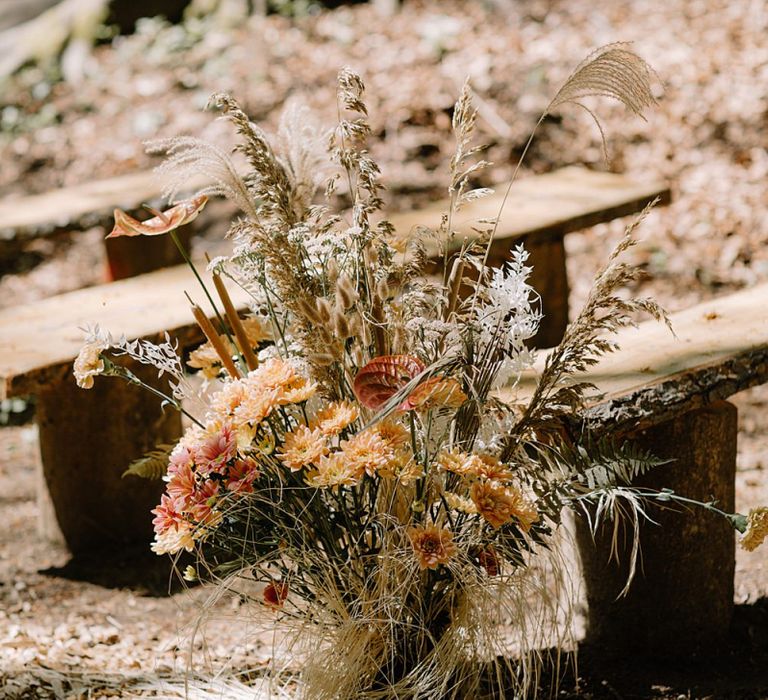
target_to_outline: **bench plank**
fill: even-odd
[[[540,239],[547,236],[558,236],[640,211],[649,202],[658,197],[662,205],[670,202],[670,188],[662,181],[639,182],[622,175],[591,171],[583,167],[571,166],[546,174],[522,178],[514,183],[502,212],[492,254],[498,250],[504,254],[509,248],[509,239],[525,236],[534,236]],[[491,195],[470,203],[462,209],[453,225],[461,233],[470,237],[478,235],[471,230],[479,219],[498,217],[506,185]],[[390,217],[391,221],[400,235],[406,235],[417,226],[438,227],[447,204],[442,202],[422,209]]]
[[[606,429],[621,432],[629,428],[646,427],[768,381],[768,287],[767,283],[702,303],[670,316],[676,337],[663,324],[652,321],[643,322],[638,327],[624,329],[615,337],[622,351],[608,355],[578,379],[594,383],[602,397],[588,404],[585,416],[590,426],[598,431]],[[501,390],[500,394],[505,401],[519,400],[532,394],[536,371],[542,368],[546,353],[537,359],[535,371],[526,374],[516,391]]]
[[[83,342],[83,332],[78,328],[90,323],[96,323],[118,336],[124,334],[129,338],[157,338],[166,330],[184,345],[202,337],[193,320],[188,302],[183,293],[184,289],[205,309],[209,311],[204,295],[188,267],[183,265],[95,287],[87,288],[25,305],[0,310],[0,399],[32,393],[40,385],[67,373]],[[248,296],[242,289],[230,283],[228,288],[236,306],[244,309]],[[213,289],[211,279],[207,275],[207,284]]]

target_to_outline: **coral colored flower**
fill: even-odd
[[[457,380],[452,378],[432,377],[427,379],[415,387],[401,407],[404,410],[417,410],[424,411],[439,408],[458,408],[468,399]]]
[[[282,450],[278,455],[283,464],[293,471],[297,471],[310,464],[317,463],[321,457],[327,454],[329,450],[326,437],[319,427],[311,429],[301,424],[293,431],[286,434],[284,440]]]
[[[490,481],[479,481],[472,484],[471,497],[479,512],[489,523],[494,528],[498,528],[502,525],[516,518],[521,529],[526,533],[539,518],[538,513],[534,505],[530,502],[516,489],[505,487]]]
[[[288,583],[271,581],[265,588],[263,592],[263,600],[267,606],[277,609],[281,608],[287,598],[289,591]]]
[[[174,448],[169,458],[169,462],[167,472],[169,476],[186,467],[191,467],[194,462],[194,453],[186,445],[181,442],[179,442]]]
[[[236,438],[230,425],[226,424],[213,434],[200,446],[195,455],[195,459],[199,472],[206,475],[212,472],[221,472],[225,464],[235,457],[237,448]]]
[[[93,377],[99,375],[104,371],[105,367],[104,361],[100,354],[110,346],[106,341],[97,340],[92,342],[86,343],[81,349],[73,364],[73,371],[78,387],[85,389],[89,389],[93,387],[94,383]]]
[[[335,489],[343,485],[353,485],[359,482],[362,474],[355,465],[351,465],[340,451],[321,458],[315,470],[309,473],[307,477],[307,484],[319,488],[330,488]]]
[[[170,530],[176,530],[180,526],[185,524],[179,505],[174,498],[164,492],[161,497],[161,503],[150,512],[156,516],[152,521],[154,527],[155,533],[161,534]]]
[[[447,564],[457,551],[451,531],[445,528],[439,528],[433,524],[425,527],[413,527],[408,530],[409,538],[421,569],[435,569],[442,564]]]
[[[750,510],[747,522],[747,528],[740,541],[740,546],[747,551],[752,551],[762,544],[768,535],[768,507],[761,507]]]
[[[185,507],[185,512],[187,512],[196,524],[214,526],[220,518],[220,514],[214,510],[217,502],[220,488],[218,482],[209,479],[198,486],[195,492]]]
[[[361,368],[355,378],[353,386],[354,392],[360,403],[369,408],[375,410],[380,408],[426,368],[418,358],[408,355],[389,355],[375,358]]]
[[[129,215],[121,209],[114,209],[115,225],[106,238],[112,238],[122,236],[155,236],[167,233],[194,220],[208,201],[208,197],[203,194],[192,198],[184,200],[163,212],[156,212],[154,217],[145,221],[139,221]]]
[[[332,402],[327,406],[317,412],[313,425],[320,429],[325,435],[336,435],[345,429],[355,421],[359,415],[359,409],[355,405],[348,401],[341,401],[337,402]]]
[[[228,471],[226,483],[227,490],[234,493],[253,493],[253,482],[257,479],[260,474],[259,463],[251,457],[242,459],[238,459],[230,467]]]
[[[194,496],[196,487],[196,481],[195,474],[192,469],[191,464],[188,462],[181,465],[171,473],[166,490],[168,494],[180,508],[184,509]]]

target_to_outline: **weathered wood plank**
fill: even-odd
[[[637,212],[657,196],[664,205],[670,201],[670,189],[661,181],[639,182],[623,175],[591,171],[582,167],[572,166],[546,174],[519,179],[514,183],[503,209],[504,188],[487,197],[474,201],[463,208],[453,226],[461,233],[469,237],[478,236],[471,228],[477,225],[478,220],[497,217],[501,209],[498,231],[492,249],[492,255],[501,255],[510,249],[510,240],[527,235],[541,239],[546,236],[558,236]],[[446,207],[444,201],[419,210],[394,216],[390,219],[399,235],[407,236],[416,226],[438,227]]]
[[[189,268],[180,266],[96,287],[83,289],[26,305],[0,310],[0,398],[35,393],[36,387],[66,374],[83,341],[83,332],[78,328],[90,323],[98,323],[104,329],[129,338],[154,338],[167,331],[183,344],[201,337],[199,331],[194,324],[189,304],[183,294],[184,289],[210,313],[207,303]],[[228,285],[233,301],[240,309],[245,306],[248,294],[234,285]],[[209,288],[213,288],[208,275]]]
[[[768,380],[768,283],[705,302],[670,316],[676,337],[662,324],[651,321],[624,330],[615,337],[621,348],[620,352],[605,356],[601,361],[578,379],[593,382],[602,396],[590,401],[584,416],[589,426],[597,431],[608,430],[620,432],[654,425],[680,414],[706,405]],[[508,400],[520,399],[530,395],[533,389],[536,371],[540,371],[546,355],[542,353],[534,371],[527,374],[515,392],[501,391],[502,397]]]

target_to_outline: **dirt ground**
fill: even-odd
[[[539,113],[569,70],[595,46],[629,39],[660,75],[659,105],[643,122],[614,106],[600,105],[612,161],[604,164],[599,136],[588,116],[574,109],[545,122],[528,160],[526,172],[540,172],[576,162],[633,175],[667,177],[673,189],[673,205],[653,212],[641,229],[642,243],[632,254],[648,275],[636,291],[654,296],[672,312],[709,297],[768,280],[768,42],[768,8],[752,0],[622,0],[600,4],[579,0],[534,0],[473,2],[405,0],[401,13],[384,21],[364,4],[291,20],[276,16],[229,23],[222,18],[180,27],[147,20],[132,37],[122,37],[95,50],[88,79],[78,86],[59,82],[51,69],[27,68],[0,92],[0,192],[4,195],[29,193],[151,166],[141,141],[192,132],[228,145],[227,127],[201,110],[212,91],[230,91],[265,127],[273,126],[287,97],[304,97],[329,125],[335,119],[334,76],[345,63],[361,71],[367,83],[374,133],[371,146],[389,186],[388,205],[392,211],[417,206],[443,195],[451,151],[450,108],[466,75],[471,78],[480,108],[479,141],[490,144],[487,157],[495,163],[476,184],[503,183]],[[124,553],[107,561],[70,564],[65,548],[39,538],[36,525],[37,441],[33,422],[0,429],[0,698],[182,697],[270,697],[269,691],[246,689],[273,653],[269,638],[250,629],[240,600],[226,597],[215,605],[206,631],[189,641],[209,592],[201,587],[169,594],[166,564],[140,553]],[[580,696],[606,698],[768,698],[768,549],[737,553],[735,642],[716,659],[697,665],[603,667],[585,651]],[[6,256],[0,240],[0,306],[13,305],[103,281],[105,263],[98,229],[27,242]],[[768,503],[768,386],[736,396],[740,419],[736,509]],[[615,222],[566,237],[573,309],[583,300],[593,275],[627,222]],[[197,249],[217,246],[215,231]],[[197,674],[208,674],[208,684],[196,684]]]

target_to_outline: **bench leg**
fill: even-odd
[[[41,392],[37,406],[42,469],[57,523],[70,550],[76,555],[104,547],[152,540],[151,509],[158,503],[164,484],[160,481],[149,481],[134,477],[120,478],[130,462],[158,444],[174,442],[181,435],[181,421],[178,413],[169,408],[162,412],[157,398],[140,388],[116,378],[97,378],[93,389],[87,391],[77,388],[71,373],[56,385]],[[148,383],[158,383],[154,367],[131,366],[132,370]],[[44,501],[40,512],[45,516],[46,510]]]
[[[649,656],[666,655],[681,656],[715,649],[727,636],[733,611],[735,559],[735,539],[733,530],[725,520],[700,508],[684,512],[676,505],[673,510],[653,508],[649,514],[660,526],[643,522],[640,533],[641,552],[635,577],[626,597],[616,599],[626,580],[631,542],[629,536],[618,543],[619,565],[610,559],[612,524],[598,531],[595,543],[583,518],[577,521],[577,539],[581,554],[589,613],[586,643],[619,654],[637,653]],[[655,488],[669,487],[680,495],[703,501],[716,500],[721,509],[732,513],[734,508],[737,413],[735,406],[726,402],[718,402],[702,409],[697,409],[633,436],[638,443],[658,456],[677,461],[657,468],[637,481],[637,485]]]
[[[566,255],[563,236],[551,237],[543,240],[528,236],[520,240],[530,255],[528,263],[533,268],[529,282],[541,298],[543,316],[539,330],[533,340],[534,347],[547,348],[556,346],[562,338],[568,323],[569,305],[569,289],[566,265]],[[500,267],[509,258],[505,255],[489,257],[489,266]]]

